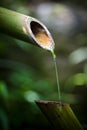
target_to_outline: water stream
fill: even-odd
[[[58,95],[58,99],[61,104],[61,94],[59,81],[59,77],[57,64],[56,56],[54,52],[54,50],[50,51],[52,52],[52,55],[55,68],[56,79],[57,85]]]

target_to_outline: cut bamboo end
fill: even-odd
[[[36,101],[36,103],[39,107],[50,123],[52,125],[53,129],[58,130],[83,130],[83,129],[80,123],[72,110],[69,104],[65,103],[62,103],[54,101]]]
[[[0,32],[4,33],[15,38],[31,43],[31,44],[40,46],[42,48],[52,51],[54,48],[54,42],[52,37],[46,26],[43,24],[38,20],[30,16],[25,15],[20,13],[0,7]]]
[[[44,101],[40,100],[38,101],[34,101],[38,104],[40,104],[44,105],[42,104],[47,105],[57,105],[62,107],[66,106],[70,106],[68,105],[70,104],[61,102],[53,101]]]
[[[39,21],[35,19],[34,19],[30,22],[29,27],[29,29],[31,33],[32,38],[33,38],[38,45],[43,48],[49,50],[53,50],[54,48],[54,42],[52,37],[50,33],[46,27],[45,25],[44,25]]]

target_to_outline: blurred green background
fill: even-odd
[[[18,129],[24,130],[51,129],[49,124],[35,103],[35,100],[54,100],[58,101],[58,95],[56,81],[54,66],[53,60],[50,52],[40,48],[8,36],[4,34],[0,33],[0,129],[3,130],[20,130]],[[87,1],[71,0],[36,0],[0,0],[0,6],[28,15],[32,16],[38,19],[44,23],[50,31],[52,35],[55,42],[55,52],[57,56],[57,61],[58,65],[59,75],[61,94],[61,100],[70,104],[77,117],[80,121],[86,130],[87,128],[87,111],[86,113],[87,105],[86,99],[87,97],[87,17]]]

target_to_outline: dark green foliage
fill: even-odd
[[[48,123],[38,109],[33,100],[57,100],[58,98],[56,82],[55,77],[54,66],[50,52],[47,51],[37,47],[18,40],[14,39],[3,34],[0,34],[0,129],[3,130],[30,130],[39,129],[37,130],[51,129]],[[56,45],[55,50],[57,57],[57,62],[59,65],[59,76],[62,95],[62,101],[70,103],[77,117],[80,121],[82,125],[86,126],[87,122],[87,100],[86,102],[87,96],[87,50],[86,52],[87,46],[87,34],[85,30],[85,32],[81,32],[70,37],[61,34],[55,33],[54,26],[53,27],[53,31],[51,32],[54,37],[55,43]],[[39,2],[35,0],[27,1],[29,0],[17,0],[15,1],[11,0],[5,1],[7,0],[1,0],[0,5],[7,8],[12,9],[25,14],[33,16],[32,11],[37,19],[36,12],[35,8],[37,3],[39,6]],[[83,1],[83,7],[86,6],[86,1]],[[78,4],[82,2],[75,1]],[[35,6],[33,11],[31,7]],[[70,1],[71,5],[74,1]]]

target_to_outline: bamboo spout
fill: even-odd
[[[46,26],[43,24],[38,20],[32,17],[18,13],[14,11],[13,11],[0,7],[0,32],[2,32],[10,36],[13,36],[15,38],[28,42],[34,45],[36,45],[48,50],[53,50],[54,48],[54,42],[52,37]]]

